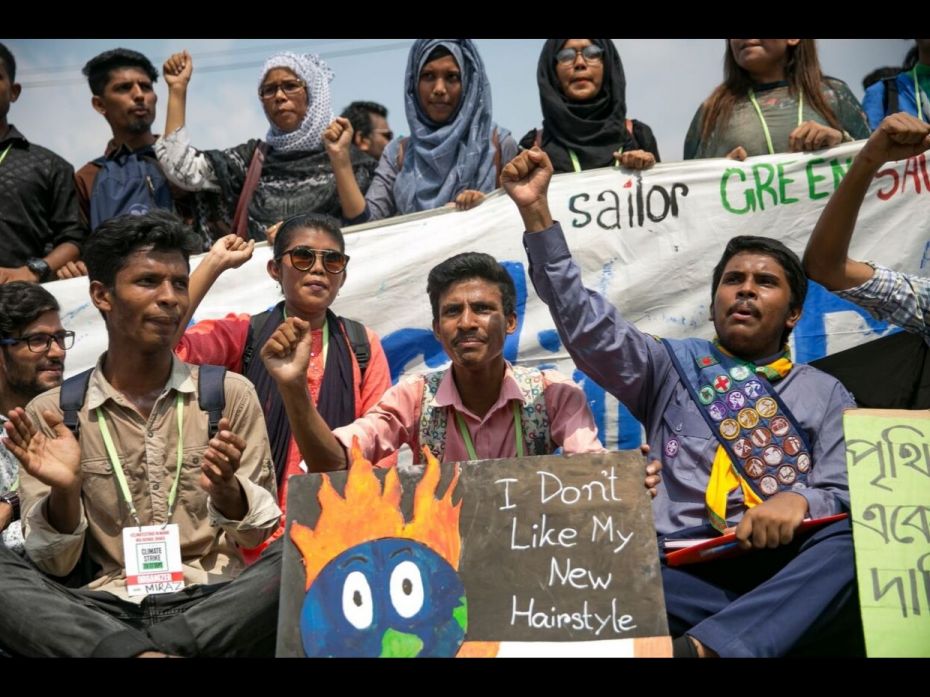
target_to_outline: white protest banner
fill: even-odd
[[[612,168],[555,176],[548,190],[552,214],[562,225],[586,285],[601,292],[643,331],[670,338],[714,335],[709,316],[711,272],[729,238],[743,233],[776,237],[801,254],[828,196],[834,191],[862,143],[858,142],[815,153],[793,153],[751,158],[743,162],[719,159],[667,163],[642,173]],[[553,366],[574,377],[585,389],[607,447],[635,447],[640,441],[640,427],[616,400],[575,370],[556,333],[548,311],[531,288],[522,241],[523,226],[513,202],[498,191],[472,211],[459,212],[449,208],[347,228],[348,278],[333,308],[339,314],[364,322],[381,336],[394,376],[443,366],[448,360],[431,332],[431,311],[425,290],[428,271],[445,258],[463,251],[484,251],[498,258],[514,276],[518,292],[518,329],[504,347],[507,359],[525,364]],[[930,174],[925,155],[886,165],[876,177],[865,199],[851,248],[852,257],[873,260],[905,272],[930,275]],[[814,284],[810,289],[802,318],[791,338],[795,360],[807,362],[881,336],[890,328]],[[220,317],[230,312],[257,313],[276,303],[281,294],[264,269],[272,251],[263,243],[248,264],[221,277],[195,314],[197,319]],[[68,374],[90,367],[107,344],[102,318],[89,302],[86,279],[72,279],[47,286],[62,303],[64,326],[77,332],[77,340],[67,359]]]

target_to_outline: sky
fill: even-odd
[[[281,50],[319,53],[336,73],[331,86],[336,113],[351,101],[360,99],[380,102],[389,109],[388,120],[396,135],[409,134],[403,100],[404,73],[411,39],[382,39],[2,39],[17,59],[17,81],[23,85],[22,97],[10,108],[9,120],[30,140],[54,150],[77,168],[102,154],[111,132],[103,118],[90,107],[91,94],[80,69],[88,59],[107,49],[123,46],[145,53],[159,69],[170,53],[186,49],[193,55],[194,71],[188,95],[187,123],[193,145],[201,149],[230,147],[266,133],[268,127],[256,93],[263,60]],[[653,127],[663,161],[681,160],[684,136],[699,104],[721,80],[725,41],[718,39],[621,39],[615,40],[626,74],[628,115]],[[494,120],[518,138],[542,122],[535,71],[543,39],[477,39],[477,44],[491,82]],[[876,67],[900,65],[913,41],[898,39],[820,39],[817,44],[824,73],[845,80],[857,97],[862,98],[861,78]],[[163,131],[167,93],[163,78],[155,86],[159,98],[154,132]]]

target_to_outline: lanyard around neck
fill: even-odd
[[[568,151],[572,164],[574,172],[581,172],[582,170],[579,160],[576,153],[572,150],[568,148]],[[620,161],[615,159],[613,167],[617,168],[621,167]],[[623,148],[622,145],[619,149],[619,154],[623,154]]]
[[[11,144],[7,146],[7,147],[0,156],[0,164],[1,166],[3,162],[8,153],[12,146],[12,142]],[[915,85],[916,83],[916,76],[915,78]]]
[[[108,428],[103,410],[99,406],[96,411],[100,431],[123,498],[130,509],[130,513],[138,526],[143,526],[133,502],[121,464]],[[177,440],[177,464],[175,476],[168,500],[168,513],[164,524],[167,525],[171,518],[174,508],[181,471],[183,455],[183,443],[182,434],[184,405],[182,395],[178,392],[176,402],[178,435]]]
[[[517,457],[524,457],[525,453],[522,424],[520,417],[520,408],[516,400],[512,402],[513,407],[516,453]],[[467,452],[471,460],[479,460],[478,456],[466,424],[460,413],[457,410],[455,413],[457,421],[465,446]]]
[[[756,112],[761,124],[765,138],[769,154],[775,154],[769,128],[754,93],[754,89],[750,88],[748,94],[751,102]],[[798,106],[797,125],[800,126],[802,122],[802,116],[804,100],[803,91],[799,92]]]
[[[917,111],[917,117],[919,120],[923,120],[922,104],[923,99],[923,95],[918,83],[917,72],[917,67],[915,66],[911,71],[913,79],[914,85],[915,100]]]
[[[322,329],[322,361],[325,371],[325,368],[328,352],[329,335],[328,318],[324,317],[324,323]],[[285,320],[288,317],[286,308],[283,308],[283,316]]]

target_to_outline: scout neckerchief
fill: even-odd
[[[136,509],[117,453],[107,425],[105,416],[101,407],[97,407],[96,411],[99,429],[123,498],[129,508],[131,516],[141,529],[142,525]],[[182,437],[184,404],[181,393],[177,393],[176,401],[177,423],[178,430],[177,445],[177,463],[175,477],[168,499],[168,513],[163,525],[167,526],[173,513],[182,466],[183,452],[183,441]]]
[[[768,125],[759,105],[752,88],[750,88],[748,94],[750,100],[760,121],[766,142],[769,154],[775,154],[775,152]],[[797,125],[800,126],[802,122],[802,116],[804,100],[803,92],[799,92],[798,106]]]
[[[705,497],[709,523],[722,532],[727,527],[726,512],[728,494],[738,486],[742,488],[745,506],[750,509],[778,492],[795,490],[796,486],[806,486],[807,474],[811,467],[810,447],[803,431],[770,382],[782,379],[793,367],[788,347],[774,360],[764,365],[759,365],[733,357],[715,341],[711,353],[693,357],[698,373],[698,385],[694,384],[682,368],[673,350],[669,352],[683,381],[718,442]]]

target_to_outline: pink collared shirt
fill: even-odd
[[[418,452],[419,426],[424,380],[422,376],[412,376],[402,380],[387,391],[378,403],[351,424],[335,429],[334,435],[349,453],[353,437],[358,437],[363,454],[368,461],[377,462],[398,450],[405,443]],[[434,399],[435,406],[452,408],[463,416],[479,459],[511,458],[517,456],[512,400],[523,402],[523,397],[508,363],[499,398],[482,419],[470,411],[463,404],[454,381],[451,369],[447,370]],[[543,370],[544,398],[549,419],[552,449],[561,446],[566,454],[605,451],[597,436],[597,427],[582,390],[567,377],[553,370]],[[451,414],[447,424],[444,461],[450,462],[471,460],[455,419]]]

